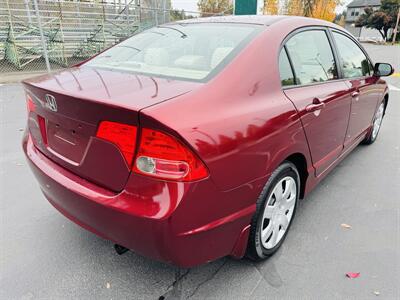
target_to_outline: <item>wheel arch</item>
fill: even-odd
[[[286,155],[284,159],[278,161],[280,162],[272,168],[271,171],[272,172],[277,168],[284,162],[290,162],[294,164],[299,174],[300,178],[300,193],[299,197],[300,199],[304,198],[307,182],[309,175],[308,167],[309,167],[308,161],[306,155],[300,152],[295,152]],[[240,258],[244,256],[248,246],[249,234],[252,226],[248,225],[244,227],[237,240],[234,248],[231,253],[232,256],[236,258]],[[278,160],[274,160],[277,162]]]
[[[306,183],[309,175],[307,164],[307,160],[305,156],[301,153],[295,153],[286,157],[284,161],[288,161],[294,164],[296,167],[300,177],[300,198],[303,199],[305,194]]]
[[[389,93],[386,93],[384,96],[384,112],[385,114],[386,110],[388,104],[389,98]]]

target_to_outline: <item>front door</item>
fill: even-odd
[[[382,93],[381,89],[377,88],[377,82],[378,78],[373,76],[373,71],[372,64],[357,44],[344,34],[334,31],[332,33],[338,52],[343,77],[348,88],[349,99],[352,98],[350,119],[346,137],[345,145],[351,145],[351,142],[365,132],[371,125],[378,103]]]
[[[284,92],[296,107],[299,112],[306,135],[317,176],[324,172],[338,157],[342,151],[349,118],[351,101],[348,95],[348,88],[345,82],[336,80],[338,76],[334,55],[326,31],[322,29],[310,29],[296,34],[287,41],[282,51],[286,51],[290,59],[295,79],[295,84],[284,88]]]

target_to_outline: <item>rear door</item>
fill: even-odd
[[[351,111],[349,124],[347,132],[345,145],[351,145],[353,140],[357,138],[361,134],[370,126],[382,92],[376,85],[378,78],[373,76],[373,69],[372,64],[359,46],[346,34],[336,31],[332,31],[332,35],[337,49],[343,77],[348,89],[349,98],[351,98]]]
[[[288,55],[294,75],[294,84],[282,79],[285,94],[293,103],[299,112],[306,135],[317,176],[324,172],[341,154],[348,124],[350,109],[350,100],[347,92],[348,88],[344,82],[339,80],[335,56],[328,38],[328,32],[322,28],[314,28],[299,31],[289,38],[282,49],[281,56]]]

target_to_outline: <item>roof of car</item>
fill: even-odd
[[[337,27],[334,23],[328,22],[323,20],[305,17],[299,16],[270,15],[231,15],[227,16],[221,16],[205,17],[188,19],[175,22],[177,24],[182,24],[205,23],[230,23],[247,24],[251,24],[267,26],[284,21],[284,20],[296,22],[297,24],[326,26]]]
[[[281,20],[289,18],[294,18],[290,16],[286,16],[274,15],[275,16],[267,15],[230,15],[228,16],[219,16],[207,17],[188,19],[180,21],[177,21],[177,23],[241,23],[250,24],[267,25],[271,25]]]

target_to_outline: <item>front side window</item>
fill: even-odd
[[[153,28],[136,35],[100,54],[85,64],[87,66],[132,72],[152,76],[170,77],[200,81],[222,69],[256,34],[262,30],[262,26],[249,24],[207,23],[189,24],[170,24]]]
[[[296,83],[301,85],[327,81],[337,78],[337,70],[332,50],[326,33],[322,30],[310,30],[308,31],[300,32],[288,40],[286,44],[287,51],[291,59],[296,77]]]
[[[290,64],[287,54],[284,48],[283,48],[280,53],[279,58],[279,65],[280,77],[282,86],[287,86],[296,84],[295,83],[293,73]]]
[[[356,43],[346,36],[336,32],[332,32],[338,49],[339,55],[341,59],[341,64],[344,78],[353,78],[366,76],[370,75],[371,70],[370,69],[370,63],[366,56]]]

